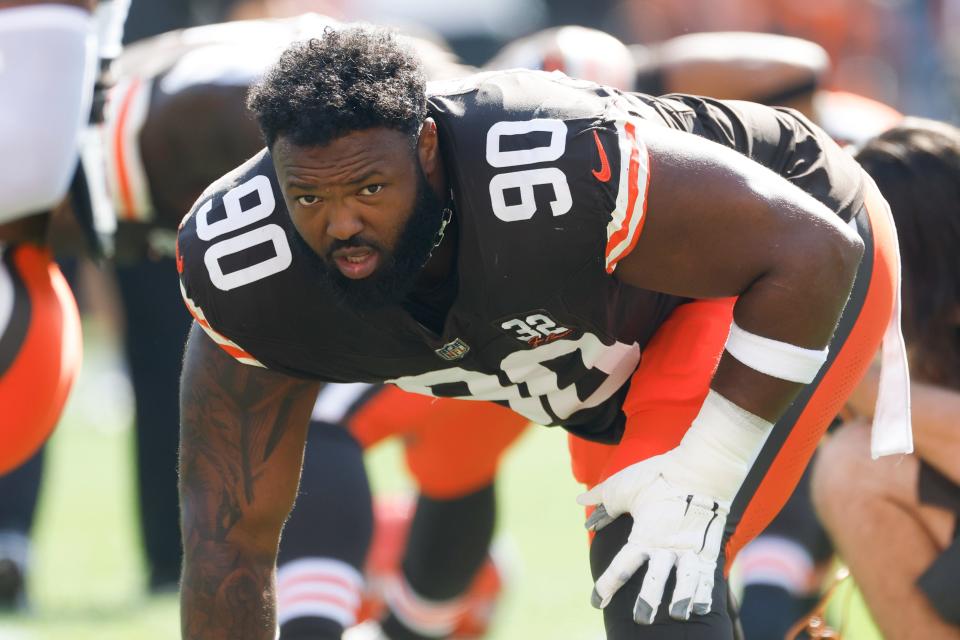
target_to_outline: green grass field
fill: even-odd
[[[168,640],[180,637],[176,595],[147,596],[136,521],[129,394],[112,350],[101,342],[88,347],[84,370],[61,424],[50,444],[34,543],[34,563],[29,585],[31,608],[28,614],[0,617],[0,640]],[[560,430],[530,429],[506,459],[499,486],[500,506],[499,534],[515,563],[491,640],[600,640],[603,636],[600,615],[589,607],[590,582],[581,510],[573,501],[579,489],[569,475],[565,439]],[[409,487],[397,446],[385,445],[368,455],[368,465],[377,491],[402,491]],[[861,604],[854,600],[846,636],[855,640],[877,640]]]

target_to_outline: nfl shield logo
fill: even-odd
[[[457,338],[442,347],[435,350],[436,354],[445,360],[450,361],[455,361],[463,358],[470,350],[469,346],[459,338]]]

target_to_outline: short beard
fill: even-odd
[[[398,240],[395,250],[389,253],[381,247],[358,237],[354,237],[344,241],[336,240],[327,251],[327,259],[322,259],[295,231],[293,240],[294,250],[312,266],[322,285],[338,304],[359,313],[376,311],[402,302],[413,289],[418,275],[431,254],[443,215],[443,204],[434,192],[417,162],[417,189],[413,211]],[[334,265],[332,254],[335,250],[347,247],[368,247],[378,252],[384,262],[371,276],[357,280],[345,277]]]

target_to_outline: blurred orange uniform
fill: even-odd
[[[49,251],[38,246],[25,243],[3,250],[0,265],[0,408],[0,474],[9,472],[33,455],[50,434],[59,418],[71,386],[80,368],[82,348],[80,322],[76,304],[65,280]]]
[[[350,432],[366,449],[391,436],[398,436],[404,441],[406,461],[423,494],[434,499],[450,499],[471,493],[494,481],[501,454],[519,437],[530,421],[506,408],[493,403],[430,397],[406,392],[392,386],[383,386],[346,420]]]

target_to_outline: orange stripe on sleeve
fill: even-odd
[[[252,356],[241,348],[228,345],[224,344],[220,344],[221,348],[226,352],[235,358],[239,359],[242,358],[252,359]]]
[[[120,217],[126,220],[134,220],[136,207],[134,202],[128,172],[124,137],[128,115],[141,83],[139,78],[135,78],[131,83],[127,92],[124,96],[118,112],[118,118],[113,142],[116,163],[117,181],[123,206]]]
[[[647,204],[646,195],[649,189],[650,175],[649,168],[646,172],[643,191],[643,201],[639,211],[637,211],[637,199],[641,195],[638,182],[640,170],[640,148],[637,142],[635,124],[627,122],[624,128],[630,147],[629,169],[627,175],[628,185],[628,198],[624,219],[619,228],[609,237],[605,253],[607,273],[612,273],[619,261],[630,253],[635,246],[645,220]]]
[[[195,320],[201,326],[211,339],[227,353],[236,359],[248,364],[255,364],[258,366],[263,366],[258,360],[235,343],[216,331],[205,318],[202,311],[187,296],[182,284],[181,285],[181,293],[188,310]]]

